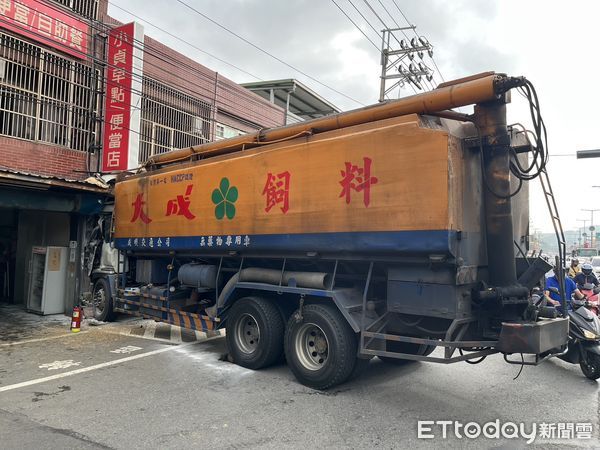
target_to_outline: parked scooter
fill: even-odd
[[[600,320],[596,314],[591,311],[592,305],[586,297],[582,300],[572,299],[571,302],[573,309],[568,311],[569,317],[569,338],[566,352],[558,356],[560,359],[573,364],[579,363],[581,370],[586,377],[592,380],[600,379]],[[547,299],[543,294],[537,298],[533,297],[532,300],[535,306],[542,308],[547,308]],[[559,289],[550,286],[549,291],[559,294]]]

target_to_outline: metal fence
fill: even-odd
[[[175,149],[189,147],[210,141],[212,113],[211,105],[157,81],[144,76],[141,118],[140,147],[139,162],[143,162],[153,155],[164,153]]]
[[[30,44],[13,37],[0,33],[0,134],[8,136],[42,142],[78,150],[85,151],[94,143],[98,127],[93,118],[97,112],[93,108],[99,103],[94,100],[97,78],[93,68],[75,61],[71,61],[35,45]]]

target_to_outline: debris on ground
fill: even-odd
[[[87,325],[92,326],[100,326],[108,324],[108,322],[100,321],[94,318],[89,318],[91,319],[85,319],[84,323]]]

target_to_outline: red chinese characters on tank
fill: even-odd
[[[289,195],[291,174],[287,171],[275,175],[269,171],[266,182],[261,195],[266,196],[266,205],[265,210],[267,213],[276,205],[281,205],[279,206],[284,215],[289,209]]]
[[[166,216],[176,215],[180,215],[185,217],[186,219],[191,220],[195,218],[195,216],[190,210],[190,206],[191,202],[190,198],[193,188],[193,184],[189,184],[186,188],[184,195],[177,195],[175,199],[172,199],[167,202]]]
[[[146,214],[143,209],[143,206],[147,203],[143,199],[143,193],[138,193],[136,198],[132,205],[134,209],[133,215],[130,221],[132,223],[136,222],[139,218],[143,223],[149,224],[152,220]]]
[[[362,197],[365,207],[369,207],[371,200],[371,186],[377,184],[379,179],[371,174],[372,159],[368,157],[363,157],[362,166],[346,160],[344,169],[340,171],[342,179],[338,183],[343,187],[338,198],[344,198],[347,204],[351,204],[353,192],[362,193]],[[277,174],[268,172],[262,194],[265,198],[266,205],[264,209],[267,214],[277,205],[284,215],[289,211],[290,205],[289,199],[291,180],[291,175],[288,170]],[[185,192],[168,201],[166,207],[166,216],[178,215],[190,220],[197,218],[190,210],[193,183],[186,186]],[[141,221],[148,224],[152,221],[144,211],[145,202],[141,192],[132,204],[134,210],[131,222]]]
[[[341,172],[342,180],[338,183],[342,186],[342,190],[338,198],[345,198],[345,203],[350,204],[353,191],[363,194],[363,201],[366,208],[370,205],[371,186],[378,182],[378,178],[371,175],[371,166],[372,162],[371,158],[363,157],[363,166],[361,167],[350,162],[345,162],[345,169],[340,171]]]

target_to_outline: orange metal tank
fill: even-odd
[[[432,91],[396,100],[283,127],[264,130],[229,139],[209,143],[154,156],[147,161],[146,166],[157,166],[184,160],[196,155],[208,156],[222,154],[249,148],[259,145],[288,139],[304,135],[328,131],[394,117],[410,114],[423,114],[444,111],[449,109],[493,100],[503,93],[501,88],[502,82],[506,81],[509,77],[491,72],[486,72],[478,75],[446,83]]]

